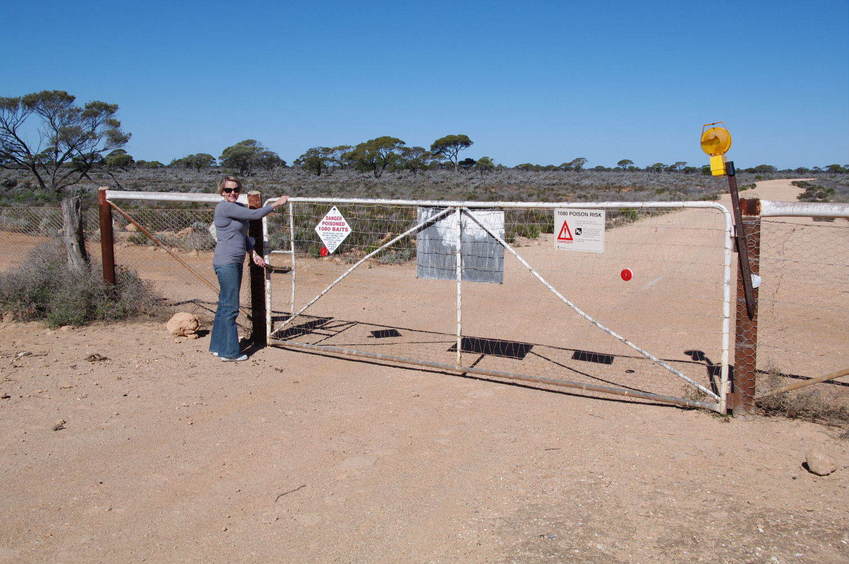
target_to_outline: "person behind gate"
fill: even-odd
[[[242,361],[248,358],[246,354],[241,354],[236,322],[239,311],[241,282],[245,255],[249,254],[255,264],[261,267],[266,267],[265,259],[254,251],[254,240],[248,236],[249,221],[263,218],[275,209],[287,203],[288,196],[280,196],[272,204],[256,209],[250,209],[237,201],[242,189],[241,181],[231,176],[226,176],[218,183],[218,190],[223,199],[215,208],[213,224],[215,228],[216,243],[213,261],[213,265],[219,284],[219,297],[213,325],[209,351],[224,361]]]

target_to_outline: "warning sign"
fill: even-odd
[[[554,226],[556,235],[555,244],[556,248],[577,251],[599,253],[604,253],[605,210],[594,209],[560,208],[554,210]]]
[[[573,241],[574,239],[572,236],[568,223],[568,221],[564,220],[562,226],[558,235],[557,240],[559,242]]]
[[[350,233],[351,229],[347,222],[334,205],[315,228],[315,230],[327,249],[329,253],[333,253],[338,247],[347,237]]]

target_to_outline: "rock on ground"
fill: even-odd
[[[170,334],[177,336],[187,336],[195,334],[200,325],[199,320],[196,315],[186,312],[178,312],[172,316],[166,324],[166,328]]]
[[[825,476],[833,473],[836,469],[836,463],[824,452],[818,448],[813,448],[808,451],[806,455],[806,463],[808,471],[819,476]]]

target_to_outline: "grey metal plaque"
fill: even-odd
[[[454,280],[456,276],[457,226],[457,215],[452,213],[420,231],[417,236],[417,278],[427,279]],[[461,217],[462,257],[462,280],[472,282],[503,283],[504,253],[503,247],[471,218],[464,213]],[[504,239],[504,212],[499,210],[472,210],[471,214],[491,231]],[[418,221],[421,222],[441,212],[445,208],[425,207],[418,207]]]

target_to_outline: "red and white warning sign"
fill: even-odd
[[[351,228],[345,219],[334,205],[329,212],[325,215],[315,228],[315,230],[327,249],[328,253],[333,253],[351,232]]]
[[[561,249],[586,252],[604,253],[604,245],[605,222],[606,214],[604,209],[598,209],[559,208],[554,210],[554,233],[556,234],[555,243],[556,248]]]

